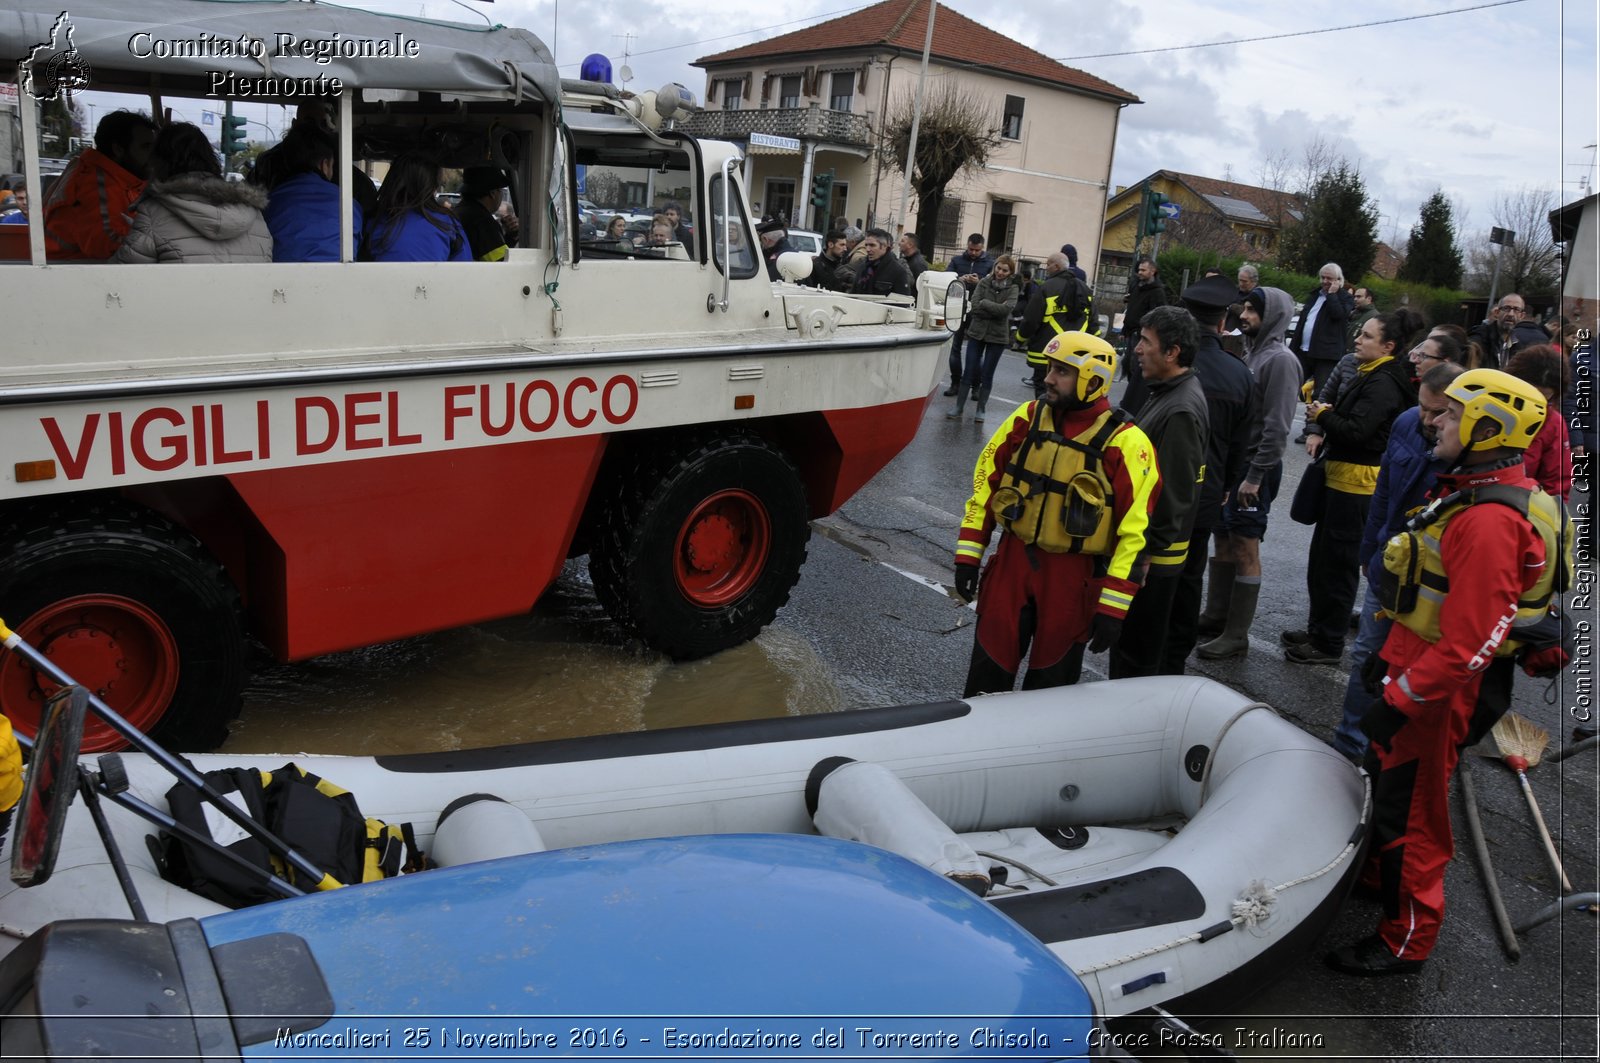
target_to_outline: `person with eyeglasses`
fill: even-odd
[[[1418,380],[1435,366],[1447,362],[1462,364],[1463,355],[1459,346],[1447,336],[1440,334],[1430,334],[1411,349],[1408,356],[1412,369],[1413,381]]]
[[[1306,417],[1324,429],[1324,436],[1312,437],[1307,449],[1313,456],[1324,447],[1326,489],[1322,494],[1306,572],[1308,608],[1306,627],[1281,633],[1287,661],[1302,664],[1337,664],[1342,658],[1347,627],[1360,582],[1359,546],[1393,421],[1417,401],[1403,357],[1425,325],[1419,314],[1407,306],[1368,321],[1358,341],[1359,368],[1356,380],[1333,405],[1310,403]]]
[[[1366,580],[1358,630],[1351,646],[1350,664],[1342,715],[1331,740],[1334,748],[1356,765],[1361,765],[1370,743],[1359,727],[1360,719],[1372,702],[1365,672],[1368,659],[1383,646],[1392,624],[1379,595],[1383,570],[1382,549],[1390,538],[1402,531],[1411,511],[1425,502],[1438,474],[1447,468],[1447,462],[1434,459],[1432,451],[1438,440],[1437,422],[1447,409],[1446,389],[1467,369],[1454,361],[1428,362],[1418,386],[1418,404],[1396,417],[1379,468],[1358,555]]]
[[[1478,325],[1469,332],[1469,338],[1478,341],[1495,366],[1503,368],[1518,351],[1525,346],[1548,343],[1548,337],[1537,323],[1527,318],[1527,302],[1521,294],[1509,293],[1500,299],[1495,309]]]

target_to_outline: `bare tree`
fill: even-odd
[[[1262,158],[1257,167],[1256,174],[1259,185],[1279,192],[1286,191],[1294,164],[1287,148],[1281,148]]]
[[[915,232],[921,247],[931,250],[935,245],[938,220],[947,187],[961,173],[981,170],[1001,143],[995,103],[975,96],[952,79],[940,79],[926,94],[918,127],[918,138],[911,182],[916,198],[917,226]],[[901,173],[905,168],[915,104],[914,93],[907,92],[899,97],[886,114],[879,149],[880,158]]]
[[[1291,190],[1303,196],[1308,196],[1326,176],[1343,167],[1354,170],[1359,170],[1348,162],[1330,140],[1318,132],[1306,143],[1294,174],[1295,185]]]
[[[1559,288],[1561,270],[1560,253],[1549,224],[1549,214],[1560,204],[1554,189],[1524,186],[1518,189],[1497,194],[1492,209],[1493,225],[1515,232],[1512,243],[1499,247],[1489,244],[1487,233],[1479,233],[1467,246],[1467,282],[1473,290],[1487,294],[1497,255],[1499,259],[1498,293],[1514,292],[1538,296],[1552,294]]]
[[[1165,240],[1171,244],[1185,246],[1200,253],[1202,265],[1214,264],[1227,257],[1245,254],[1251,250],[1240,235],[1225,220],[1210,212],[1186,211],[1177,219],[1169,221],[1165,232]]]
[[[620,177],[615,171],[590,167],[587,172],[585,180],[585,189],[588,199],[601,206],[611,209],[621,206],[622,190],[622,182]]]

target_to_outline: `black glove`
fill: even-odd
[[[1360,674],[1361,683],[1366,692],[1376,697],[1381,695],[1383,688],[1383,679],[1387,674],[1389,665],[1387,661],[1383,659],[1379,653],[1374,651],[1367,658],[1363,663]]]
[[[1099,653],[1110,649],[1116,645],[1120,638],[1124,620],[1101,613],[1096,613],[1091,620],[1088,650],[1094,653]]]
[[[977,592],[979,573],[978,565],[958,564],[955,567],[955,589],[958,596],[965,602],[972,602]]]
[[[1360,718],[1358,726],[1373,742],[1387,751],[1391,751],[1393,738],[1404,725],[1409,722],[1409,718],[1380,695]]]

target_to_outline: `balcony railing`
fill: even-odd
[[[743,141],[753,132],[865,147],[871,143],[870,128],[865,116],[813,106],[803,108],[723,111],[704,111],[678,121],[677,127],[697,138]]]

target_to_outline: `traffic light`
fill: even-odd
[[[246,125],[248,120],[243,116],[228,114],[223,117],[223,123],[221,133],[221,151],[224,156],[229,155],[246,150],[247,146]]]
[[[832,187],[834,180],[834,170],[814,175],[810,198],[810,203],[817,208],[825,210],[830,206],[832,197]]]
[[[1144,202],[1144,227],[1146,234],[1153,235],[1164,231],[1166,227],[1166,217],[1160,207],[1169,201],[1169,196],[1150,189]]]

